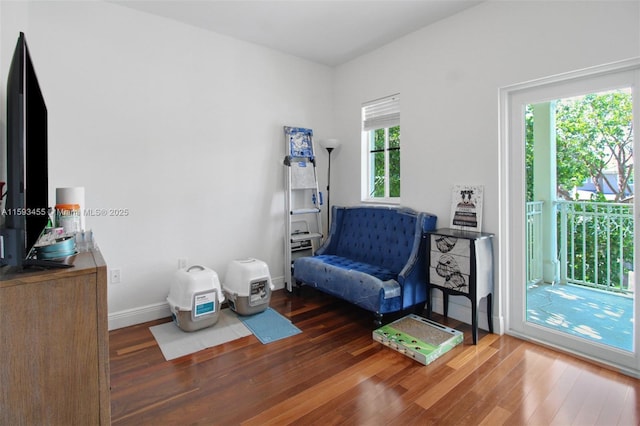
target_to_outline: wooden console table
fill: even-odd
[[[430,319],[432,310],[431,289],[436,288],[443,292],[443,313],[446,318],[448,314],[448,295],[465,296],[471,301],[472,315],[472,328],[473,344],[477,344],[478,328],[478,304],[483,297],[487,297],[487,315],[489,331],[493,333],[492,310],[493,276],[493,257],[492,240],[493,234],[457,230],[445,228],[429,232],[428,244],[427,299],[427,315]]]
[[[72,268],[30,272],[14,271],[6,266],[0,270],[0,381],[2,388],[0,399],[0,425],[110,425],[110,403],[107,298],[107,268],[100,252],[96,250],[77,255]]]

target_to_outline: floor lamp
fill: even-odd
[[[330,192],[331,163],[331,155],[333,150],[339,147],[340,143],[338,139],[326,139],[320,141],[321,146],[327,150],[328,154],[328,168],[327,193],[327,235],[329,234],[330,230],[331,213]]]

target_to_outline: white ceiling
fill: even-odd
[[[336,66],[377,48],[409,33],[478,4],[483,0],[292,0],[285,1],[217,0],[113,0],[112,2],[141,11],[161,16],[260,45],[329,66]]]

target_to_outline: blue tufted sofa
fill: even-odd
[[[383,315],[425,305],[426,297],[425,232],[435,229],[436,216],[403,208],[370,206],[356,207],[340,207],[334,206],[332,210],[332,221],[329,237],[313,256],[296,259],[292,270],[296,285],[307,285],[348,301],[374,313],[376,317],[375,324],[381,324]]]

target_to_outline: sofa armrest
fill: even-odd
[[[428,231],[435,230],[436,226],[436,216],[428,213],[420,213],[416,223],[416,229],[412,251],[407,262],[398,276],[398,281],[403,290],[403,306],[411,306],[426,300],[426,240]]]
[[[328,236],[322,244],[316,251],[315,255],[331,254],[335,254],[337,245],[338,246],[340,235],[338,230],[341,229],[342,225],[344,207],[334,206],[332,208],[331,219],[332,219]]]

